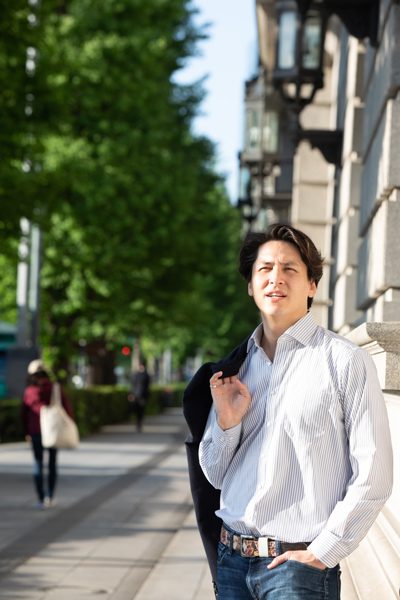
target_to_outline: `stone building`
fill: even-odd
[[[248,228],[261,228],[281,216],[310,235],[326,258],[326,267],[313,308],[317,321],[368,349],[375,362],[388,408],[394,450],[395,485],[393,494],[367,537],[343,566],[343,600],[396,599],[400,595],[400,240],[400,3],[393,0],[314,0],[256,0],[260,70],[247,90],[246,111],[251,107],[250,97],[255,85],[264,90],[263,111],[271,110],[272,87],[280,89],[279,127],[278,135],[293,142],[282,146],[292,149],[291,169],[287,170],[288,152],[284,154],[285,181],[281,183],[290,199],[282,212],[277,211],[277,194],[271,204],[266,190],[277,184],[277,176],[281,174],[279,150],[272,158],[261,154],[257,170],[257,184],[253,181],[255,170],[247,160],[246,141],[241,156],[241,168],[249,168],[247,186],[240,199]],[[297,62],[316,69],[298,69],[289,56],[291,50]],[[322,41],[321,65],[317,59],[317,44]],[[295,32],[303,33],[303,40],[296,48]],[[268,185],[262,182],[263,169],[270,178]],[[285,75],[281,65],[289,67]],[[279,106],[275,96],[272,106]]]

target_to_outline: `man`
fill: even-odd
[[[258,306],[262,321],[250,337],[226,359],[216,364],[202,365],[185,392],[185,414],[192,434],[187,443],[192,487],[199,525],[217,587],[219,600],[313,600],[340,599],[340,577],[339,562],[353,551],[367,532],[391,492],[392,480],[392,455],[386,409],[374,366],[368,354],[345,339],[317,325],[309,312],[322,272],[322,258],[309,237],[292,227],[278,224],[270,227],[265,234],[250,234],[244,242],[240,257],[240,271],[248,283],[248,292]],[[218,499],[202,477],[195,455],[204,425],[199,451],[199,462],[206,479],[215,490],[221,490],[219,506],[215,506]],[[213,549],[217,528],[221,525],[216,559]],[[217,511],[214,521],[205,507],[206,503]],[[209,412],[206,425],[204,412]]]
[[[138,432],[142,431],[144,416],[149,395],[150,381],[150,377],[148,373],[145,360],[141,358],[138,371],[134,372],[132,376],[132,391],[128,396],[128,400],[133,404],[131,405],[136,417],[136,424]]]

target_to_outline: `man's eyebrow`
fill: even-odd
[[[292,260],[288,261],[282,261],[280,264],[284,266],[298,266],[300,263],[300,261],[295,260]],[[255,261],[260,264],[267,265],[273,265],[274,263],[275,262],[271,260],[267,260],[260,258]]]

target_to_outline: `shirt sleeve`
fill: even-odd
[[[393,468],[393,459],[390,432],[385,404],[374,364],[370,356],[363,349],[357,349],[343,374],[342,397],[346,433],[348,438],[349,456],[352,472],[352,476],[343,499],[337,503],[323,529],[308,548],[320,560],[329,567],[333,567],[355,550],[374,522],[392,490]]]
[[[240,424],[227,430],[221,429],[218,424],[215,410],[212,405],[209,415],[204,434],[199,449],[199,462],[204,473],[209,482],[217,489],[221,489],[224,477],[240,443],[242,425]]]

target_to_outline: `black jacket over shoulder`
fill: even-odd
[[[232,351],[230,355],[218,362],[204,364],[195,374],[185,391],[183,399],[183,410],[189,429],[186,445],[191,489],[198,526],[209,564],[213,580],[216,581],[217,549],[221,526],[221,520],[215,515],[215,511],[219,509],[220,503],[220,491],[214,488],[205,477],[199,463],[199,447],[206,425],[212,402],[209,380],[216,371],[223,371],[223,378],[236,375],[247,354],[248,337],[244,342]]]

